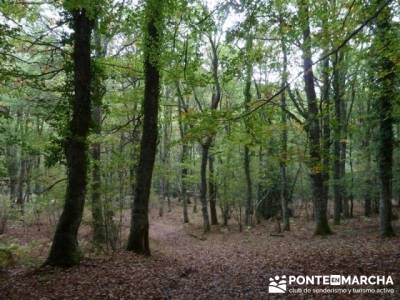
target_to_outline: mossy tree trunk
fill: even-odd
[[[91,200],[93,224],[93,242],[98,245],[102,244],[106,242],[105,225],[102,199],[101,194],[101,142],[96,140],[91,146],[92,168],[92,178],[91,187],[92,191],[91,196]],[[102,101],[105,91],[101,71],[96,67],[93,76],[92,112],[93,132],[98,136],[95,138],[99,138],[102,128]],[[100,59],[106,56],[107,43],[104,42],[98,28],[100,24],[96,24],[94,32],[95,48],[95,58]]]
[[[130,233],[129,234],[127,250],[146,255],[150,255],[149,235],[148,209],[152,177],[157,147],[159,99],[160,89],[160,58],[161,54],[163,13],[163,3],[156,0],[148,0],[146,3],[145,13],[144,46],[144,66],[145,82],[143,108],[143,133],[141,139],[139,162],[137,169],[134,197],[134,202],[132,208]]]
[[[90,95],[91,79],[91,43],[92,22],[89,18],[86,10],[82,8],[72,11],[72,15],[74,34],[73,63],[74,61],[74,96],[72,100],[72,113],[71,120],[69,124],[69,132],[65,142],[65,150],[67,165],[68,177],[64,208],[59,220],[54,236],[50,252],[46,262],[47,265],[68,267],[79,263],[81,256],[78,246],[77,234],[81,222],[85,201],[87,177],[87,136],[89,131],[91,116],[91,99]]]

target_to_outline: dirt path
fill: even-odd
[[[376,236],[376,220],[352,219],[346,224],[333,228],[337,233],[325,239],[312,237],[311,233],[312,224],[302,224],[300,219],[291,220],[293,231],[281,237],[270,236],[272,224],[267,222],[249,230],[239,233],[235,224],[227,228],[215,226],[210,234],[202,235],[199,214],[187,225],[182,225],[180,208],[176,207],[162,218],[158,217],[155,210],[151,213],[151,225],[150,229],[152,256],[148,258],[121,251],[108,256],[85,259],[81,266],[67,270],[55,269],[46,269],[34,272],[19,268],[7,270],[0,279],[0,299],[186,299],[269,299],[268,289],[269,277],[277,275],[323,275],[338,274],[359,275],[384,274],[393,276],[398,290],[400,263],[400,241],[398,237],[384,242]],[[20,235],[21,239],[30,237],[29,231]],[[375,298],[371,294],[363,298]]]

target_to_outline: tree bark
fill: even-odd
[[[347,192],[345,179],[346,173],[346,167],[347,145],[347,107],[345,101],[342,100],[341,103],[341,130],[340,153],[340,186],[341,198],[342,202],[341,206],[343,213],[344,218],[350,218],[350,212],[349,201]],[[343,82],[340,86],[344,86]]]
[[[158,119],[160,84],[160,70],[161,40],[162,33],[160,26],[162,22],[163,6],[159,1],[153,0],[147,0],[145,13],[146,17],[144,44],[144,63],[145,85],[143,108],[144,113],[143,126],[143,132],[141,140],[140,154],[135,187],[134,201],[132,209],[130,233],[128,240],[127,250],[146,255],[150,255],[149,236],[148,208],[152,177],[157,145],[158,127],[157,129]]]
[[[311,40],[309,20],[309,15],[308,0],[299,0],[300,8],[299,13],[303,28],[303,63],[305,90],[307,99],[308,111],[307,128],[309,140],[310,166],[310,173],[312,188],[316,226],[315,233],[317,235],[326,235],[331,233],[327,217],[327,199],[325,198],[324,187],[324,183],[322,174],[321,147],[321,141],[320,139],[321,133],[318,112],[317,100],[315,91],[313,70],[312,69],[312,63]]]
[[[334,210],[334,222],[336,225],[340,224],[340,220],[342,208],[342,192],[341,185],[342,187],[341,154],[341,147],[342,125],[342,98],[340,82],[339,68],[341,59],[338,53],[336,53],[334,58],[333,67],[333,81],[334,99],[335,115],[334,132],[333,155],[333,174]]]
[[[187,112],[187,107],[182,94],[179,83],[177,80],[176,86],[178,97],[178,122],[180,135],[182,142],[181,155],[180,159],[181,167],[181,194],[183,210],[183,223],[189,223],[188,210],[188,205],[187,184],[186,180],[188,173],[188,169],[185,165],[187,161],[188,155],[188,151],[189,149],[187,144],[184,140],[186,131],[186,127],[182,120],[182,114]]]
[[[246,188],[247,186],[246,194],[245,217],[245,226],[252,226],[253,224],[252,218],[253,214],[253,199],[252,182],[250,164],[251,166],[251,158],[250,147],[246,144],[244,147],[244,169],[246,181]],[[246,56],[245,61],[246,65],[245,72],[244,102],[246,111],[248,111],[252,96],[251,93],[251,87],[253,72],[253,67],[251,59],[251,51],[253,43],[253,37],[251,32],[249,32],[246,39]],[[246,131],[249,136],[250,133],[250,128],[249,119],[245,119],[245,123]],[[251,31],[251,21],[248,17],[249,26],[248,31]]]
[[[372,198],[371,194],[370,187],[373,186],[373,181],[370,175],[371,169],[371,158],[370,141],[370,137],[371,131],[369,127],[366,131],[366,134],[363,146],[364,146],[366,153],[365,152],[366,158],[366,169],[364,174],[366,175],[364,191],[364,215],[369,218],[372,214]],[[369,107],[369,102],[368,104],[368,109]],[[369,112],[369,109],[366,111]],[[366,125],[364,126],[368,126],[370,125]]]
[[[201,146],[202,151],[201,166],[200,178],[201,176],[200,189],[200,201],[202,206],[203,224],[203,231],[206,232],[210,231],[210,224],[208,212],[207,197],[207,175],[206,177],[207,169],[207,165],[209,149],[210,145],[207,143]]]
[[[211,224],[214,225],[218,225],[217,211],[216,208],[216,196],[217,194],[214,173],[214,157],[211,155],[209,155],[209,196],[210,208]]]
[[[7,163],[7,167],[9,178],[9,196],[10,202],[12,206],[16,203],[17,194],[18,178],[19,169],[18,162],[18,154],[17,147],[18,146],[10,144],[12,145],[7,145],[6,149]]]
[[[73,63],[74,61],[74,86],[75,92],[72,104],[72,118],[69,125],[69,134],[66,138],[65,143],[65,151],[67,163],[68,177],[64,208],[59,220],[55,233],[49,256],[47,259],[46,264],[54,266],[63,266],[68,267],[79,263],[81,256],[78,246],[77,234],[81,222],[85,200],[87,177],[87,136],[89,132],[91,113],[91,99],[90,95],[91,77],[91,48],[90,44],[91,40],[92,22],[89,18],[84,8],[72,11],[73,20],[74,38]]]
[[[210,231],[210,225],[207,204],[207,164],[209,156],[209,151],[215,137],[212,135],[208,135],[205,139],[205,141],[201,142],[202,155],[200,171],[201,176],[200,187],[200,199],[202,207],[203,219],[203,226],[204,232]],[[221,99],[221,88],[218,75],[219,62],[217,46],[211,36],[208,36],[211,47],[212,57],[212,76],[214,83],[212,96],[211,101],[210,110],[217,110],[219,103]]]
[[[390,39],[392,27],[391,24],[391,14],[390,7],[387,5],[376,19],[376,33],[374,42],[377,53],[376,77],[378,94],[377,103],[378,108],[379,124],[378,158],[379,170],[379,176],[381,184],[381,195],[379,208],[380,230],[381,237],[389,237],[394,235],[394,231],[391,224],[392,214],[392,209],[391,204],[392,198],[393,156],[394,139],[393,132],[393,100],[395,97],[395,65],[390,56],[390,52],[392,40]],[[376,7],[385,1],[381,0],[375,0]]]
[[[93,226],[93,242],[98,245],[106,242],[104,217],[103,210],[103,205],[101,197],[101,143],[97,141],[91,145],[91,154],[93,163],[92,166],[92,182],[91,186],[92,192],[91,199]],[[101,76],[98,72],[94,72],[93,77],[93,89],[92,104],[93,102],[92,112],[93,132],[99,137],[101,133],[102,111],[101,105],[104,94],[104,88]],[[96,53],[95,54],[96,60],[105,56],[106,47],[103,47],[100,34],[97,27],[94,31],[95,49]]]
[[[288,185],[287,170],[288,148],[288,141],[287,112],[286,94],[284,91],[281,95],[280,103],[281,107],[281,127],[282,125],[281,134],[281,153],[280,166],[281,188],[280,193],[283,225],[282,229],[285,231],[290,231],[289,209],[288,206]],[[287,48],[286,43],[283,36],[283,23],[282,16],[280,16],[281,46],[283,56],[282,67],[282,75],[281,88],[287,85],[288,76],[287,67],[288,63],[287,56]]]

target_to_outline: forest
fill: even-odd
[[[400,2],[395,0],[5,0],[0,1],[0,299],[273,299],[277,298],[322,299],[400,299]]]

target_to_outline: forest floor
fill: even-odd
[[[346,220],[340,226],[333,226],[334,234],[326,238],[314,237],[312,233],[313,224],[301,218],[293,218],[291,222],[292,232],[286,232],[281,236],[271,236],[275,223],[267,221],[240,233],[233,219],[229,227],[213,226],[212,232],[204,236],[201,229],[200,211],[192,219],[190,224],[181,224],[181,207],[173,206],[172,211],[166,212],[161,219],[156,208],[151,209],[151,225],[150,229],[152,256],[142,257],[122,250],[109,254],[94,254],[85,250],[86,257],[80,266],[68,269],[36,268],[47,256],[53,228],[46,224],[34,225],[10,224],[7,234],[0,235],[0,242],[11,241],[20,245],[32,260],[30,264],[17,264],[4,270],[0,270],[0,299],[186,299],[262,299],[290,297],[304,299],[316,298],[341,299],[380,299],[385,298],[400,299],[400,236],[384,241],[377,236],[378,226],[377,219],[358,217]],[[391,275],[394,282],[394,294],[351,294],[347,295],[329,294],[287,294],[274,296],[268,293],[269,278],[276,275],[338,275]],[[88,224],[84,223],[80,232],[81,245],[84,249],[89,247],[90,233]],[[124,222],[124,235],[128,230],[128,217]],[[400,234],[399,221],[395,221],[395,231]]]

